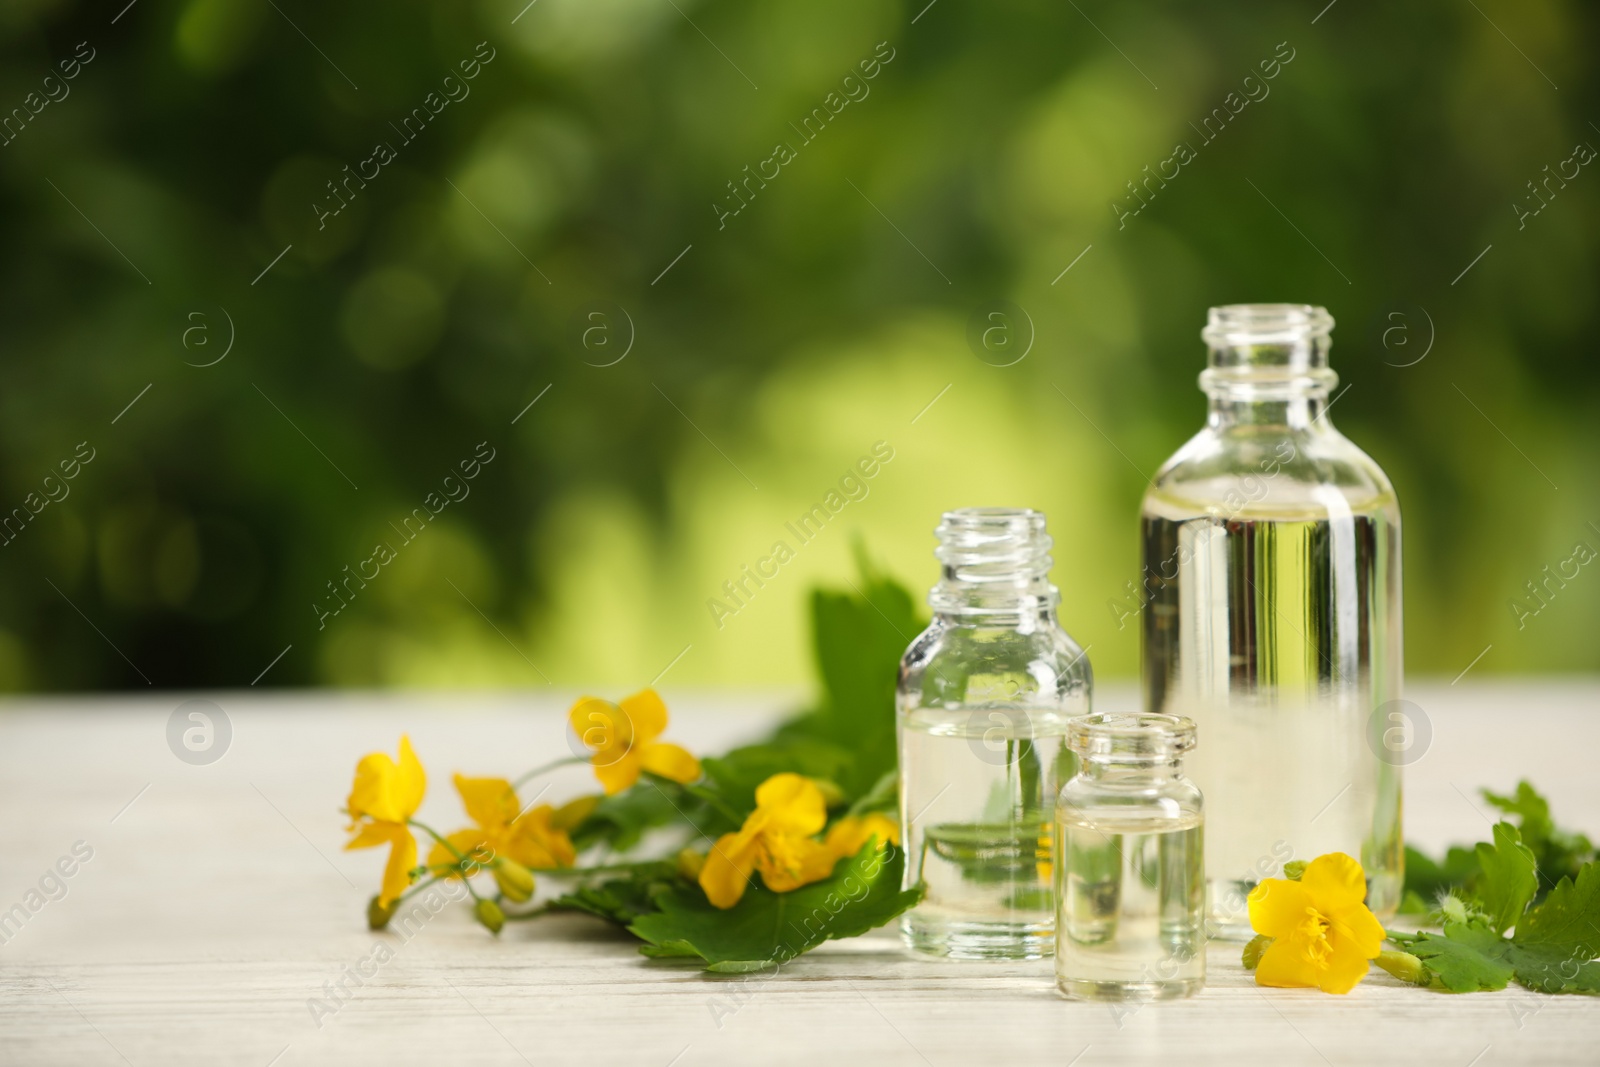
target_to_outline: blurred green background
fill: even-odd
[[[1347,385],[1333,420],[1390,472],[1405,511],[1407,644],[1411,675],[1482,673],[1600,668],[1600,572],[1590,566],[1536,603],[1524,586],[1600,540],[1596,266],[1600,181],[1574,147],[1599,144],[1594,5],[1533,0],[1405,4],[819,0],[515,0],[318,4],[297,0],[8,0],[0,9],[0,214],[0,508],[23,508],[0,549],[0,686],[26,690],[265,685],[643,685],[673,661],[671,684],[791,684],[809,675],[802,606],[810,584],[849,579],[854,534],[889,571],[921,590],[934,580],[932,528],[945,507],[1001,503],[1044,508],[1055,534],[1063,620],[1107,678],[1135,672],[1139,638],[1112,607],[1137,575],[1136,514],[1146,477],[1202,423],[1200,330],[1208,305],[1249,300],[1323,303],[1337,318],[1332,361]],[[893,454],[808,544],[785,531],[880,441]],[[707,606],[782,539],[796,551],[732,616]],[[1184,142],[1195,154],[1135,217],[1130,187]],[[332,599],[348,565],[379,576]],[[416,507],[429,521],[409,544],[398,529]],[[481,441],[493,460],[459,479]]]

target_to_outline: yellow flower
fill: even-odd
[[[532,878],[525,872],[493,865],[493,860],[515,863],[522,868],[570,867],[576,860],[575,849],[565,829],[554,825],[555,810],[547,804],[524,813],[511,782],[500,778],[468,778],[458,773],[453,779],[468,815],[478,826],[448,834],[447,841],[463,856],[476,859],[490,867],[507,896],[522,901],[532,895]],[[450,866],[458,862],[454,853],[442,843],[435,843],[427,859],[430,867]],[[449,876],[460,877],[459,869]]]
[[[1250,923],[1257,932],[1274,939],[1255,968],[1258,985],[1287,988],[1312,987],[1338,994],[1348,993],[1369,971],[1368,961],[1378,956],[1385,930],[1364,903],[1365,879],[1361,864],[1343,852],[1320,856],[1307,865],[1300,880],[1265,879],[1248,895]]]
[[[846,816],[839,819],[829,828],[824,840],[825,846],[838,859],[854,857],[871,838],[876,837],[880,849],[886,844],[899,845],[900,835],[898,822],[880,813],[872,813],[862,816]]]
[[[614,795],[633,785],[644,770],[683,783],[694,781],[701,775],[700,763],[688,752],[677,745],[655,741],[665,730],[668,720],[667,708],[656,691],[647,688],[615,704],[596,697],[582,697],[570,708],[569,719],[574,731],[585,746],[593,752],[592,763],[596,777],[608,795]]]
[[[378,899],[381,908],[386,908],[401,895],[410,883],[410,871],[417,863],[417,844],[407,823],[420,806],[426,787],[425,773],[406,736],[400,738],[398,763],[383,753],[369,753],[358,764],[346,808],[352,820],[348,829],[358,831],[346,846],[346,850],[369,848],[387,844],[391,847]]]
[[[783,893],[827,877],[832,871],[836,856],[826,844],[813,839],[826,823],[826,808],[822,792],[814,782],[797,774],[785,772],[772,776],[756,789],[757,809],[746,818],[740,831],[723,835],[711,849],[699,874],[699,883],[715,908],[728,909],[740,902],[753,871],[759,870],[768,889]]]

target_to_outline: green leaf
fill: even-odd
[[[1548,993],[1600,993],[1600,876],[1600,862],[1592,862],[1581,869],[1577,879],[1563,879],[1543,902],[1522,916],[1511,939],[1497,934],[1483,918],[1444,923],[1444,934],[1388,935],[1424,962],[1439,987],[1455,992],[1503,988],[1511,977],[1532,991]]]
[[[838,864],[830,878],[780,895],[755,881],[735,907],[723,911],[712,906],[698,886],[678,885],[658,892],[652,901],[659,910],[636,919],[628,929],[649,944],[640,949],[647,955],[683,955],[690,951],[705,961],[708,971],[738,973],[780,965],[830,939],[854,937],[889,922],[920,900],[922,889],[900,890],[904,858],[899,849],[876,850],[870,842],[855,856]]]
[[[1517,923],[1538,888],[1533,852],[1521,843],[1517,829],[1510,822],[1499,822],[1493,829],[1494,844],[1482,843],[1475,846],[1480,872],[1470,887],[1473,896],[1483,909],[1495,933],[1499,934]]]
[[[672,861],[654,861],[640,864],[624,877],[608,879],[597,884],[580,885],[552,899],[549,906],[554,910],[582,911],[625,927],[640,916],[656,910],[651,896],[670,884],[676,876],[676,864]]]
[[[1478,919],[1465,923],[1445,923],[1443,935],[1420,932],[1414,935],[1389,934],[1389,938],[1422,961],[1441,988],[1456,993],[1504,989],[1515,974],[1515,969],[1507,959],[1512,944]]]
[[[731,809],[742,816],[755,809],[755,790],[771,776],[784,772],[793,772],[815,779],[835,782],[850,772],[854,761],[853,753],[843,747],[806,737],[791,737],[777,741],[747,746],[733,750],[721,757],[707,757],[702,763],[712,791]]]
[[[845,592],[814,589],[811,606],[814,652],[823,687],[822,699],[815,709],[786,725],[779,738],[803,736],[830,743],[852,755],[850,765],[835,779],[850,800],[865,795],[888,772],[896,769],[895,696],[899,660],[907,647],[926,625],[908,589],[877,572],[858,547],[861,580]]]
[[[1560,829],[1555,825],[1547,800],[1526,781],[1522,779],[1511,796],[1497,794],[1487,789],[1480,790],[1487,802],[1516,819],[1522,840],[1535,855],[1541,892],[1548,892],[1563,877],[1575,877],[1584,863],[1595,858],[1595,847],[1585,835]]]
[[[1517,926],[1513,939],[1519,945],[1527,947],[1549,947],[1568,954],[1577,953],[1589,961],[1600,955],[1600,862],[1590,862],[1581,868],[1576,879],[1563,878],[1541,904],[1528,913]]]
[[[684,816],[665,793],[650,781],[641,782],[619,794],[602,798],[595,809],[571,834],[574,844],[580,851],[596,844],[606,844],[616,852],[624,852],[636,845],[648,830],[684,821]],[[690,810],[689,815],[696,815],[696,810]]]

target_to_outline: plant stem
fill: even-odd
[[[552,762],[535,768],[525,773],[513,781],[512,785],[514,789],[519,787],[538,776],[564,766],[589,761],[586,757],[573,756],[556,760]]]

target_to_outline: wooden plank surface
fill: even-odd
[[[1192,1000],[1119,1011],[1057,998],[1047,965],[953,964],[908,957],[889,933],[830,946],[766,975],[714,978],[678,963],[644,960],[632,940],[578,916],[511,925],[497,942],[472,923],[463,906],[446,908],[409,938],[367,932],[361,915],[381,869],[382,851],[344,853],[341,807],[356,758],[409,732],[431,776],[424,818],[453,827],[461,820],[449,773],[514,773],[568,752],[562,713],[571,695],[251,695],[213,694],[232,726],[226,754],[209,766],[182,763],[167,746],[168,718],[188,696],[15,702],[0,708],[0,911],[43,900],[0,944],[0,1064],[532,1064],[569,1063],[687,1067],[713,1063],[943,1064],[1286,1063],[1593,1064],[1600,1056],[1600,998],[1540,997],[1524,992],[1451,996],[1407,988],[1378,973],[1347,997],[1257,989],[1237,963],[1237,945],[1211,946],[1208,989]],[[1563,823],[1600,832],[1600,684],[1591,681],[1470,684],[1412,687],[1433,731],[1427,753],[1407,771],[1406,815],[1409,838],[1428,848],[1485,836],[1489,819],[1475,795],[1479,785],[1507,788],[1524,775],[1548,792]],[[793,700],[782,694],[696,696],[673,693],[673,739],[712,753],[757,732]],[[311,1009],[347,971],[369,973],[334,1014]],[[554,779],[552,800],[593,787],[581,767]],[[1103,690],[1100,708],[1131,707],[1131,690]]]

